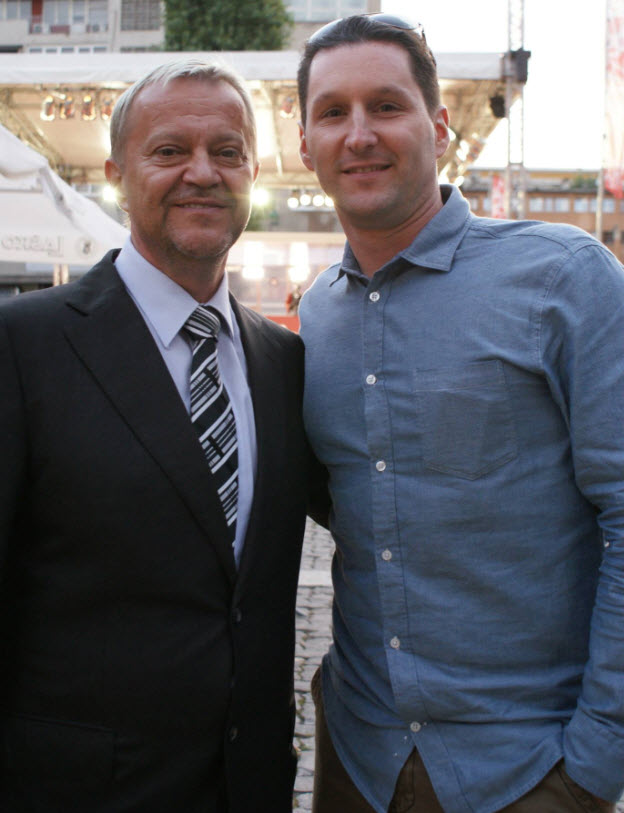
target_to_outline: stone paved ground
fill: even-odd
[[[314,707],[310,692],[310,681],[328,647],[331,635],[331,606],[332,592],[330,570],[333,545],[329,533],[311,521],[307,522],[297,602],[297,635],[295,659],[295,694],[297,709],[295,744],[300,753],[295,790],[294,810],[310,811],[314,764]]]
[[[330,569],[333,546],[329,533],[311,521],[307,522],[297,602],[297,631],[295,673],[295,694],[297,709],[295,744],[300,753],[294,798],[294,811],[311,811],[311,801],[314,765],[314,708],[310,692],[310,680],[328,647],[331,634],[331,602],[332,594]],[[617,807],[617,813],[624,813],[624,795]]]

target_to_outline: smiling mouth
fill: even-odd
[[[382,171],[388,169],[390,165],[386,164],[378,164],[376,165],[369,165],[365,166],[348,168],[344,170],[344,174],[365,174]]]
[[[204,209],[223,208],[227,208],[226,204],[222,202],[210,201],[204,201],[200,202],[187,202],[174,204],[179,208],[192,209]]]

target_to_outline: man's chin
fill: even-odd
[[[220,259],[227,253],[237,238],[230,234],[227,234],[215,239],[206,239],[206,237],[179,237],[171,242],[171,255],[176,255],[181,259],[185,258],[190,261],[208,261]]]

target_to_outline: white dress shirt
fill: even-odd
[[[190,373],[192,357],[191,345],[179,332],[198,304],[190,294],[170,278],[147,261],[136,249],[129,237],[115,261],[116,268],[129,293],[142,315],[159,349],[188,412],[190,412]],[[257,450],[253,407],[247,379],[247,367],[238,325],[230,305],[226,274],[219,287],[207,304],[216,309],[222,317],[222,329],[219,334],[218,349],[219,371],[231,401],[236,422],[238,449],[238,467],[239,489],[234,553],[237,565],[240,561],[252,503],[257,459]]]

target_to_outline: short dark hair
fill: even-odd
[[[297,77],[301,119],[304,126],[306,122],[306,108],[311,64],[313,59],[319,51],[345,45],[372,42],[387,42],[399,45],[407,51],[413,76],[421,91],[429,114],[433,117],[440,106],[440,92],[435,58],[424,37],[414,31],[395,27],[375,19],[375,15],[354,15],[335,22],[326,33],[318,32],[307,41],[299,64]]]

